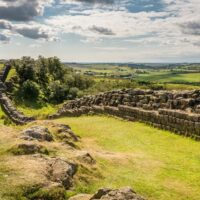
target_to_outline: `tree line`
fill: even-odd
[[[82,96],[83,91],[91,87],[94,82],[91,78],[77,74],[73,69],[68,67],[61,63],[61,61],[57,57],[45,58],[39,55],[38,59],[34,59],[29,57],[24,57],[21,59],[12,61],[12,65],[16,71],[16,76],[12,77],[10,81],[11,88],[10,88],[12,95],[18,98],[23,99],[34,101],[42,101],[52,103],[61,103],[65,100],[72,99]]]

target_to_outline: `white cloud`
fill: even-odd
[[[43,15],[44,7],[51,5],[53,2],[53,0],[17,0],[19,1],[11,0],[0,0],[0,19],[3,19],[15,21],[30,21],[34,19],[34,17]]]
[[[7,32],[11,35],[18,35],[26,37],[32,39],[44,39],[50,41],[56,40],[55,34],[54,33],[54,29],[46,25],[40,24],[41,23],[32,22],[24,24],[25,23],[20,23],[14,24],[8,21],[4,20],[0,20],[0,29],[7,30]]]
[[[110,38],[117,37],[129,37],[139,35],[146,33],[149,33],[156,30],[157,32],[158,21],[152,21],[151,18],[154,17],[162,17],[166,16],[166,13],[162,13],[152,12],[148,13],[144,12],[138,13],[130,13],[123,11],[109,11],[93,10],[90,14],[86,15],[70,15],[58,16],[52,17],[46,20],[46,23],[51,26],[54,26],[62,31],[66,33],[74,33],[82,35],[88,37],[106,37]],[[115,34],[101,34],[100,32],[91,30],[91,27],[100,27],[105,30],[111,30],[108,32]]]
[[[129,50],[127,48],[123,47],[96,47],[94,48],[102,51],[124,51]]]
[[[0,20],[0,30],[6,30],[9,39],[14,35],[26,37],[34,39],[53,40],[60,36],[67,37],[65,33],[69,33],[78,35],[82,46],[91,46],[97,51],[106,51],[108,54],[114,52],[119,51],[120,53],[127,52],[127,59],[131,58],[138,58],[147,57],[145,58],[156,57],[163,58],[163,56],[168,57],[173,57],[200,55],[200,38],[199,34],[200,20],[200,5],[199,0],[162,0],[165,6],[161,12],[154,11],[148,12],[132,12],[127,9],[127,4],[133,4],[133,1],[127,0],[119,2],[119,6],[108,4],[93,4],[87,5],[80,0],[58,0],[56,5],[67,9],[58,14],[55,11],[54,16],[40,18],[36,18],[43,15],[45,7],[53,4],[54,0],[30,0],[32,1],[24,0],[15,1],[13,0],[0,0],[0,7],[11,7],[20,8],[28,4],[32,5],[31,9],[27,10],[27,16],[20,12],[21,20],[31,20],[26,23],[21,21],[16,22],[11,21]],[[97,2],[97,0],[84,0],[84,2]],[[153,7],[152,5],[147,5]]]

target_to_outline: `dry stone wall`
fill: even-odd
[[[33,117],[29,117],[25,116],[22,112],[19,112],[12,103],[11,101],[6,94],[6,87],[4,83],[8,75],[11,68],[11,67],[8,63],[4,68],[1,74],[0,75],[0,101],[1,107],[4,112],[9,118],[11,121],[17,124],[26,124],[26,123],[34,120],[34,118]]]
[[[88,96],[65,103],[62,108],[58,110],[58,112],[49,118],[55,118],[61,116],[79,116],[90,112],[99,113],[104,113],[116,116],[127,119],[133,121],[137,120],[151,125],[159,128],[169,130],[179,134],[192,137],[196,139],[200,139],[200,90],[179,92],[163,91],[143,90],[139,90],[128,89],[124,90],[120,90],[103,93],[95,96]]]

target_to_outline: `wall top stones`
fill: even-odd
[[[99,94],[94,96],[86,96],[79,99],[74,100],[69,103],[64,104],[62,109],[73,108],[84,106],[98,105],[111,106],[117,107],[119,105],[126,105],[132,107],[136,107],[141,108],[145,110],[157,110],[161,109],[174,110],[179,110],[183,112],[189,113],[200,114],[200,90],[188,91],[176,92],[178,91],[165,91],[143,90],[126,89],[122,90],[116,90]]]
[[[103,113],[116,116],[127,119],[131,121],[138,120],[154,126],[158,128],[169,130],[175,133],[181,134],[187,136],[200,140],[200,90],[190,91],[184,91],[180,92],[174,91],[164,91],[142,90],[127,89],[123,90],[116,90],[99,94],[94,96],[85,96],[79,99],[73,100],[64,104],[62,108],[59,109],[57,113],[48,118],[56,118],[60,116],[79,116],[90,112],[97,113]]]

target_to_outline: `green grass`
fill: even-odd
[[[16,75],[16,70],[13,68],[12,67],[8,75],[7,80],[8,80],[14,76]],[[4,64],[0,63],[0,72],[3,70],[4,66]]]
[[[73,66],[74,69],[81,71],[81,73],[83,73],[87,71],[98,73],[102,73],[106,74],[106,76],[116,75],[120,76],[118,75],[126,75],[134,72],[135,70],[129,67],[125,66],[122,67],[110,65],[92,65],[94,66],[82,67],[78,66],[78,67]]]
[[[183,84],[166,84],[164,85],[167,90],[200,90],[200,86],[191,85]]]
[[[0,63],[0,70],[2,70],[4,66],[4,64],[2,63]]]
[[[59,122],[65,123],[70,125],[75,133],[81,136],[84,146],[96,157],[103,178],[97,177],[90,181],[89,183],[79,180],[78,184],[76,188],[76,192],[93,192],[101,187],[118,187],[129,186],[133,187],[136,191],[149,199],[166,200],[199,200],[200,180],[200,172],[199,168],[200,164],[200,143],[187,138],[170,133],[166,131],[159,130],[137,122],[133,123],[113,118],[100,116],[84,116],[77,118],[64,118],[56,120]],[[104,152],[106,151],[111,153],[109,154]]]
[[[9,73],[7,79],[8,80],[9,80],[16,75],[16,70],[13,68],[12,68]]]
[[[136,80],[143,81],[148,81],[164,83],[167,82],[185,82],[185,83],[192,82],[200,82],[200,73],[193,73],[179,74],[175,74],[169,71],[159,71],[157,72],[151,72],[147,74],[140,74],[136,79]]]
[[[53,114],[57,111],[58,107],[54,105],[47,104],[44,106],[40,106],[34,105],[33,101],[32,104],[32,106],[29,105],[28,107],[25,105],[21,105],[17,106],[18,110],[23,112],[25,115],[30,116],[36,117],[38,119],[43,119],[47,117],[49,115]]]

